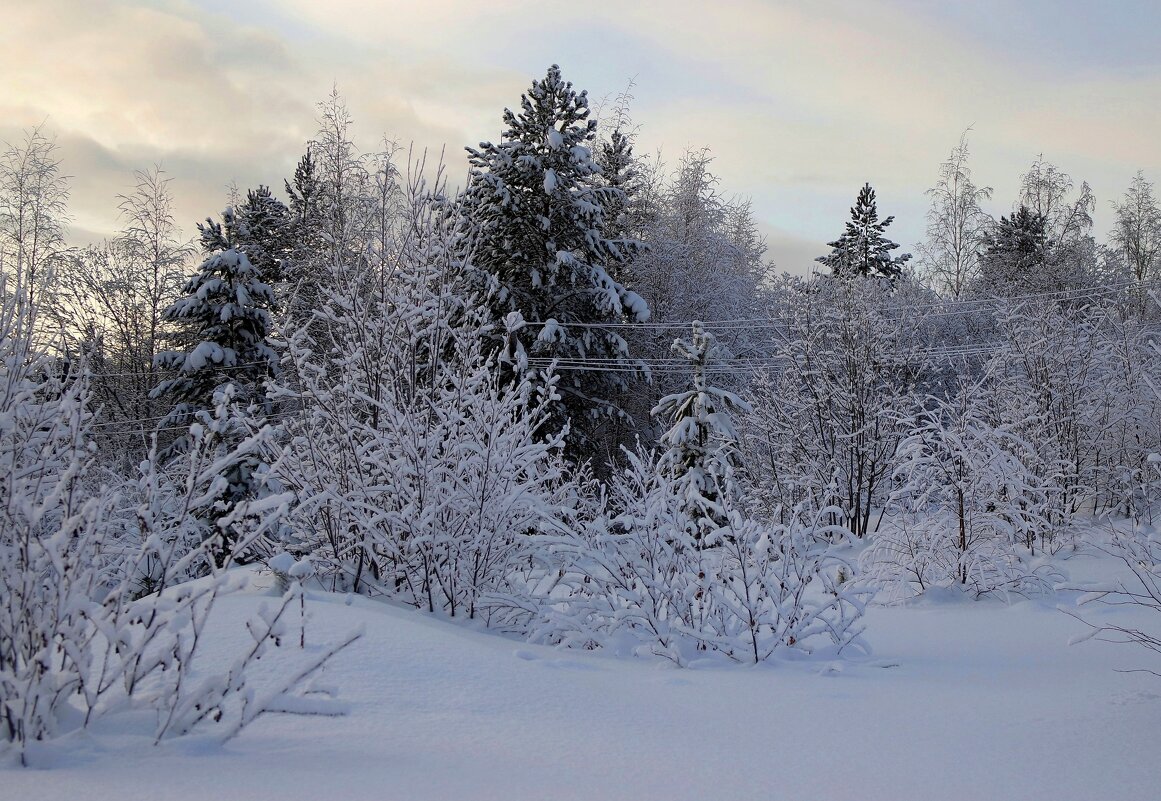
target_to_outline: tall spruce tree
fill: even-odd
[[[850,210],[851,219],[847,222],[845,231],[837,240],[827,243],[832,249],[830,254],[817,258],[816,261],[830,268],[836,277],[877,276],[893,280],[901,275],[904,264],[911,258],[910,254],[890,255],[899,245],[886,238],[885,229],[895,220],[892,215],[879,222],[875,192],[867,182],[860,191],[856,203]]]
[[[202,228],[204,244],[221,250],[210,253],[184,287],[182,296],[164,311],[165,320],[186,326],[193,345],[187,350],[166,351],[155,356],[155,368],[174,373],[156,386],[150,397],[172,399],[175,405],[158,426],[160,432],[179,432],[165,451],[169,458],[188,451],[193,440],[189,427],[196,421],[213,433],[224,482],[213,489],[215,500],[206,510],[207,537],[215,539],[214,556],[222,564],[238,539],[237,521],[229,522],[238,505],[255,496],[260,484],[260,458],[254,453],[236,454],[237,446],[246,439],[250,427],[262,421],[271,411],[265,380],[277,373],[278,358],[267,339],[270,328],[269,310],[275,305],[275,295],[247,254],[244,245],[233,238],[242,227],[233,209],[224,211],[222,224],[209,222]]]
[[[521,97],[520,111],[504,110],[504,133],[499,143],[481,143],[479,149],[468,148],[471,172],[464,198],[464,218],[475,244],[474,259],[494,317],[499,320],[516,311],[529,323],[518,332],[519,344],[537,367],[556,357],[565,368],[558,388],[563,398],[554,413],[571,421],[571,451],[575,457],[587,457],[586,442],[602,420],[620,414],[616,396],[627,387],[632,365],[625,339],[606,323],[647,320],[649,313],[645,300],[616,280],[618,268],[642,249],[640,241],[610,237],[610,211],[624,207],[623,189],[601,184],[590,147],[595,138],[596,122],[590,119],[587,95],[562,78],[559,67],[555,65]]]

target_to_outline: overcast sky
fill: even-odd
[[[1154,0],[924,0],[834,1],[692,0],[558,2],[531,0],[13,0],[0,13],[0,140],[17,141],[23,129],[46,122],[72,181],[73,238],[81,242],[116,229],[116,194],[130,190],[133,170],[157,163],[172,177],[179,222],[187,228],[224,205],[227,184],[282,186],[315,129],[315,106],[336,84],[355,116],[360,147],[371,151],[383,135],[435,149],[446,144],[454,173],[465,170],[462,147],[499,136],[501,114],[551,62],[595,99],[618,93],[633,79],[640,151],[660,150],[672,164],[684,149],[709,146],[724,191],[750,197],[779,269],[803,273],[838,233],[864,180],[876,186],[881,214],[895,214],[894,238],[910,250],[924,232],[925,190],[934,182],[940,163],[969,124],[974,178],[995,188],[994,214],[1011,210],[1020,175],[1039,153],[1079,181],[1089,180],[1098,199],[1097,236],[1103,239],[1111,223],[1110,201],[1121,196],[1136,170],[1161,179],[1161,4]]]

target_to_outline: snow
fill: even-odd
[[[1157,798],[1161,767],[1154,753],[1161,731],[1161,678],[1116,670],[1156,665],[1149,653],[1093,640],[1069,647],[1067,641],[1089,629],[1043,600],[1015,603],[971,602],[952,592],[913,605],[873,608],[866,618],[874,655],[859,660],[782,662],[757,667],[687,670],[524,644],[360,597],[314,593],[307,601],[308,649],[362,624],[365,637],[338,656],[322,680],[338,688],[351,713],[343,718],[267,716],[224,745],[189,739],[149,746],[150,721],[118,720],[35,752],[33,763],[52,770],[5,768],[0,776],[0,797],[97,801],[237,799],[565,799],[856,798],[861,800],[1106,799],[1129,801]],[[236,623],[252,614],[266,591],[253,590],[220,598],[214,651],[223,658],[247,637]],[[1074,579],[1108,578],[1117,564],[1109,558],[1076,557],[1065,564]],[[1147,623],[1139,609],[1099,607],[1085,612],[1105,622]]]
[[[540,332],[537,336],[537,341],[545,343],[553,343],[563,339],[564,335],[564,331],[557,320],[553,318],[549,318],[545,322]]]
[[[650,318],[650,310],[645,299],[635,292],[630,290],[625,292],[621,300],[623,306],[627,315],[636,322],[641,323],[647,322]]]

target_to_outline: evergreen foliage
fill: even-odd
[[[734,474],[739,465],[738,436],[731,417],[731,413],[751,411],[750,405],[733,393],[710,384],[706,375],[715,345],[715,339],[700,322],[693,322],[691,340],[675,340],[672,352],[689,361],[692,371],[692,388],[667,396],[660,401],[653,411],[654,416],[674,421],[671,427],[659,440],[664,449],[658,463],[658,470],[675,483],[682,499],[681,508],[695,542],[702,546],[715,545],[714,532],[729,524],[728,509],[736,504],[740,494]]]
[[[202,235],[211,246],[227,248],[209,255],[183,289],[184,295],[165,310],[164,320],[186,326],[195,344],[186,351],[165,351],[155,356],[155,367],[176,374],[160,381],[150,397],[171,399],[176,404],[157,426],[160,433],[179,432],[162,455],[167,458],[186,452],[197,435],[193,425],[206,425],[212,409],[228,408],[231,423],[217,426],[216,444],[223,454],[235,450],[249,428],[260,423],[271,411],[265,381],[277,373],[278,358],[268,341],[274,294],[234,235],[246,230],[231,209],[224,211],[222,224],[208,223]],[[229,552],[239,536],[236,525],[227,522],[236,506],[257,494],[261,481],[261,459],[256,453],[222,461],[221,479],[208,490],[218,501],[206,510],[214,529],[211,536],[220,543],[214,555],[220,559]]]
[[[1009,217],[1003,215],[992,231],[981,259],[981,278],[986,291],[998,294],[1016,294],[1034,289],[1043,277],[1050,259],[1052,243],[1047,235],[1047,218],[1041,214],[1033,211],[1028,206],[1023,205]]]
[[[262,381],[277,372],[278,358],[268,341],[270,326],[269,310],[274,305],[274,293],[259,277],[258,271],[243,250],[231,247],[207,257],[183,288],[183,296],[165,310],[164,317],[169,322],[185,324],[197,342],[187,351],[170,350],[158,354],[155,360],[157,368],[177,372],[176,376],[162,380],[153,392],[154,397],[171,397],[176,405],[159,425],[159,429],[184,428],[201,412],[214,408],[214,395],[228,384],[234,384],[233,400],[243,408],[252,405],[263,411],[269,408]],[[181,450],[183,438],[179,437],[175,450]],[[231,218],[233,213],[227,210],[225,218]]]
[[[830,268],[834,276],[843,278],[875,276],[894,280],[901,275],[904,264],[911,258],[910,254],[891,255],[891,251],[900,246],[885,237],[885,229],[895,220],[892,215],[879,222],[875,193],[868,182],[860,191],[856,203],[850,210],[851,220],[847,222],[845,231],[837,240],[827,243],[832,252],[815,260]]]
[[[248,190],[246,201],[224,215],[221,223],[208,219],[198,226],[203,251],[210,253],[235,249],[245,254],[260,280],[272,286],[284,280],[288,272],[288,259],[292,246],[291,216],[287,206],[275,197],[267,186],[261,185],[256,189]]]
[[[558,387],[564,401],[557,416],[570,418],[573,455],[583,455],[585,435],[603,418],[618,415],[617,395],[628,386],[628,373],[609,369],[632,366],[626,342],[616,329],[601,326],[626,320],[645,321],[650,313],[643,299],[613,277],[620,267],[643,248],[636,240],[609,238],[610,211],[625,202],[623,189],[602,185],[590,148],[595,138],[596,121],[590,119],[587,93],[574,90],[555,65],[522,96],[520,111],[504,110],[505,130],[500,144],[482,143],[478,149],[468,148],[472,174],[463,201],[465,218],[474,238],[475,258],[494,318],[499,320],[517,310],[528,323],[518,334],[521,350],[533,357],[573,361]],[[578,362],[604,361],[604,369],[584,369]]]

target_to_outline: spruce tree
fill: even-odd
[[[613,130],[607,141],[600,142],[597,148],[596,161],[601,170],[602,184],[614,190],[607,199],[605,211],[606,233],[612,237],[629,238],[639,226],[634,224],[639,216],[639,194],[642,188],[641,170],[633,151],[632,137],[618,128]]]
[[[876,276],[894,280],[901,275],[904,264],[911,258],[910,253],[892,257],[891,252],[900,246],[885,237],[885,229],[895,220],[892,215],[879,222],[875,193],[870,184],[866,183],[860,192],[855,204],[850,210],[851,219],[847,222],[845,231],[837,240],[827,243],[832,249],[830,254],[817,258],[816,261],[830,268],[835,276],[840,278]]]
[[[658,461],[658,470],[675,481],[693,539],[701,546],[714,545],[713,532],[729,524],[728,509],[738,500],[739,492],[734,473],[740,465],[739,439],[732,420],[732,413],[751,411],[750,406],[733,392],[710,385],[707,374],[716,343],[714,337],[695,320],[690,340],[677,339],[671,349],[678,356],[688,360],[692,369],[692,388],[664,397],[652,411],[655,418],[672,420],[672,427],[659,439],[665,450]]]
[[[615,396],[625,388],[633,367],[624,338],[601,324],[647,320],[649,312],[643,299],[616,280],[617,269],[642,249],[641,242],[609,238],[609,211],[624,204],[624,190],[601,184],[590,147],[595,138],[596,121],[590,119],[587,93],[575,91],[555,65],[521,97],[520,111],[504,110],[504,134],[499,144],[481,143],[479,149],[467,149],[472,170],[463,200],[465,221],[474,243],[473,258],[494,319],[501,322],[510,312],[519,312],[528,323],[518,333],[520,347],[540,366],[557,357],[565,368],[559,388],[563,401],[554,412],[560,422],[570,419],[572,455],[586,457],[583,444],[600,420],[620,413]]]
[[[172,399],[175,405],[158,425],[159,432],[179,432],[164,453],[171,458],[187,451],[192,443],[190,424],[200,423],[216,435],[224,485],[215,489],[216,497],[206,521],[219,543],[213,550],[221,563],[230,552],[237,532],[223,523],[241,502],[255,495],[259,481],[259,460],[253,453],[240,456],[233,451],[246,438],[247,428],[262,421],[271,411],[264,381],[277,373],[278,359],[267,339],[270,328],[269,311],[275,303],[274,292],[262,279],[241,244],[230,238],[238,229],[238,220],[232,209],[224,211],[222,224],[211,223],[207,230],[214,232],[204,241],[225,249],[210,253],[184,287],[182,296],[164,311],[164,320],[187,326],[193,345],[186,351],[166,351],[155,356],[155,368],[175,374],[157,384],[150,397]]]
[[[263,381],[277,372],[278,358],[267,340],[270,329],[269,311],[275,303],[274,291],[262,278],[242,245],[231,238],[237,230],[237,217],[231,208],[223,212],[223,224],[211,223],[203,231],[203,241],[219,251],[210,253],[183,288],[183,295],[162,313],[165,321],[185,325],[194,343],[187,351],[165,351],[154,357],[157,369],[177,372],[176,376],[161,381],[152,393],[153,397],[171,397],[176,405],[159,425],[161,429],[184,427],[200,412],[215,409],[215,394],[229,384],[235,385],[234,402],[244,408],[255,404],[261,411],[268,407]],[[183,438],[178,438],[175,449],[181,451]]]
[[[248,190],[246,201],[224,214],[221,223],[208,219],[198,226],[203,250],[208,253],[236,249],[246,255],[261,281],[272,286],[287,278],[293,239],[292,218],[287,206],[275,197],[267,186],[261,185],[256,189]]]

